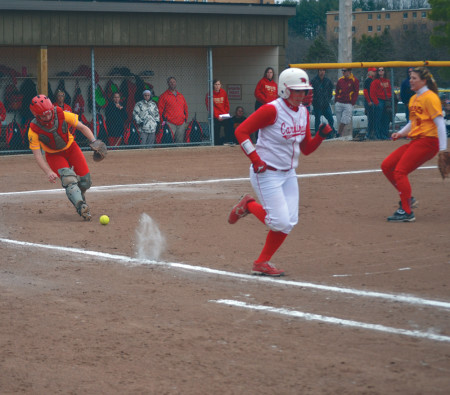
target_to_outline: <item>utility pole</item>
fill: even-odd
[[[338,57],[338,63],[345,63],[352,62],[352,0],[339,0],[339,34]]]

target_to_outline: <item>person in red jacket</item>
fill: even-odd
[[[5,120],[6,116],[6,110],[4,105],[0,100],[0,122],[3,122]]]
[[[233,133],[233,129],[231,121],[231,117],[229,113],[230,107],[227,93],[222,88],[221,80],[214,79],[213,82],[213,99],[214,121],[214,145],[232,144],[236,143]],[[207,111],[209,111],[209,107],[210,97],[208,92],[205,99]],[[224,127],[224,137],[221,136],[221,128]]]
[[[391,91],[391,85],[389,80],[385,78],[385,71],[384,67],[379,67],[375,78],[370,87],[370,97],[375,107],[375,132],[377,140],[389,140],[390,138],[389,132],[390,114],[385,110],[386,102],[390,101],[392,96]]]
[[[161,94],[158,100],[158,108],[161,121],[168,123],[175,136],[175,143],[183,143],[184,140],[188,117],[188,107],[184,97],[177,89],[177,82],[174,76],[167,79],[168,89],[162,94]]]
[[[264,73],[264,76],[258,83],[255,89],[254,94],[256,99],[255,106],[255,111],[264,104],[268,103],[278,98],[278,92],[277,94],[278,87],[277,83],[273,80],[274,76],[274,69],[271,67],[267,67]]]

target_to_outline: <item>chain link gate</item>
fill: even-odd
[[[77,113],[81,121],[91,128],[96,136],[115,149],[132,148],[145,148],[198,145],[211,145],[211,137],[205,100],[208,89],[208,77],[207,50],[202,48],[141,48],[105,47],[91,49],[87,47],[49,47],[48,52],[48,97],[56,104],[58,99],[65,110]],[[4,154],[29,152],[27,134],[29,123],[33,117],[29,109],[31,98],[38,94],[36,87],[37,83],[36,48],[3,48],[4,59],[9,61],[0,67],[0,101],[3,101],[4,109],[0,104],[0,119],[2,126],[0,137],[0,152]],[[176,142],[170,138],[169,123],[164,123],[162,119],[156,126],[156,138],[153,144],[142,145],[140,131],[141,127],[133,113],[136,103],[143,99],[143,90],[151,90],[151,100],[158,104],[160,96],[168,90],[168,77],[173,77],[176,81],[176,89],[185,98],[187,109],[182,127],[183,138]],[[120,106],[125,108],[125,115],[118,125],[118,120],[111,116],[108,120],[108,106],[114,106],[114,93],[120,93]],[[75,130],[76,141],[82,148],[88,146],[88,142],[82,134]],[[193,121],[197,122],[195,127],[191,129]]]

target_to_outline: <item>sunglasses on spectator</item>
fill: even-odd
[[[384,71],[384,69],[378,69],[378,71]]]

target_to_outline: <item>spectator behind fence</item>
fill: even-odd
[[[254,94],[256,99],[255,106],[255,111],[264,104],[268,103],[278,98],[278,87],[277,83],[273,80],[274,76],[274,69],[271,67],[267,67],[264,73],[263,77],[258,83],[255,89]]]
[[[155,136],[158,123],[160,120],[160,116],[157,105],[152,99],[151,101],[152,94],[150,90],[144,90],[143,93],[143,100],[137,102],[134,108],[133,113],[133,118],[138,128],[141,140],[141,145],[153,145],[155,142]]]
[[[3,122],[6,118],[6,110],[4,105],[0,100],[0,122]]]
[[[66,93],[62,90],[57,89],[55,93],[55,97],[56,101],[55,100],[54,106],[56,106],[62,109],[63,111],[72,112],[72,108],[65,101]],[[76,128],[72,126],[69,126],[69,130],[74,136],[76,132]]]
[[[108,146],[119,146],[122,142],[123,136],[124,134],[125,122],[127,118],[126,108],[121,105],[121,97],[119,92],[115,92],[113,95],[113,100],[109,102],[105,110],[107,130],[108,130]]]
[[[374,67],[368,69],[367,77],[364,82],[364,91],[363,89],[364,97],[364,102],[365,112],[367,116],[368,120],[367,139],[375,139],[375,107],[371,98],[370,97],[370,91],[372,83],[374,80],[375,74],[377,69]]]
[[[385,76],[385,71],[384,67],[378,67],[376,77],[371,86],[370,96],[375,106],[375,126],[376,138],[379,140],[386,140],[390,139],[389,126],[391,114],[386,109],[386,102],[390,102],[392,97],[390,81]]]
[[[222,85],[220,80],[215,79],[213,82],[213,99],[214,121],[214,145],[222,145],[225,143],[234,143],[235,141],[232,125],[229,112],[230,108],[228,96],[224,89],[222,89]],[[210,96],[207,92],[205,100],[207,110],[209,113]],[[224,128],[224,137],[221,136],[221,129]]]
[[[408,108],[410,98],[416,93],[411,89],[410,83],[410,79],[411,73],[414,68],[410,66],[407,70],[407,77],[406,79],[402,81],[400,89],[400,96],[402,101],[405,105],[405,110],[406,120],[409,121],[409,106]]]
[[[342,69],[343,75],[338,81],[336,85],[335,104],[335,112],[338,124],[338,130],[337,137],[343,137],[346,125],[351,124],[353,107],[355,104],[359,94],[359,81],[352,73],[352,69],[348,68]]]
[[[169,77],[167,80],[168,88],[164,93],[160,95],[158,102],[159,115],[162,120],[167,122],[175,136],[175,143],[183,143],[184,141],[185,132],[188,118],[188,107],[184,96],[176,89],[177,83],[175,77]]]
[[[321,122],[321,116],[323,115],[333,130],[331,135],[335,135],[334,122],[333,116],[330,104],[332,97],[334,87],[330,79],[325,77],[326,69],[319,69],[317,75],[312,79],[311,84],[313,88],[313,97],[312,102],[314,111],[315,119],[315,131],[317,131]]]
[[[235,110],[235,114],[234,115],[231,119],[233,129],[234,132],[240,124],[246,119],[244,108],[241,106],[237,106]]]
[[[72,112],[72,108],[66,103],[65,102],[66,93],[62,90],[57,90],[55,93],[56,100],[54,104],[53,102],[54,105],[59,107],[64,111]]]

